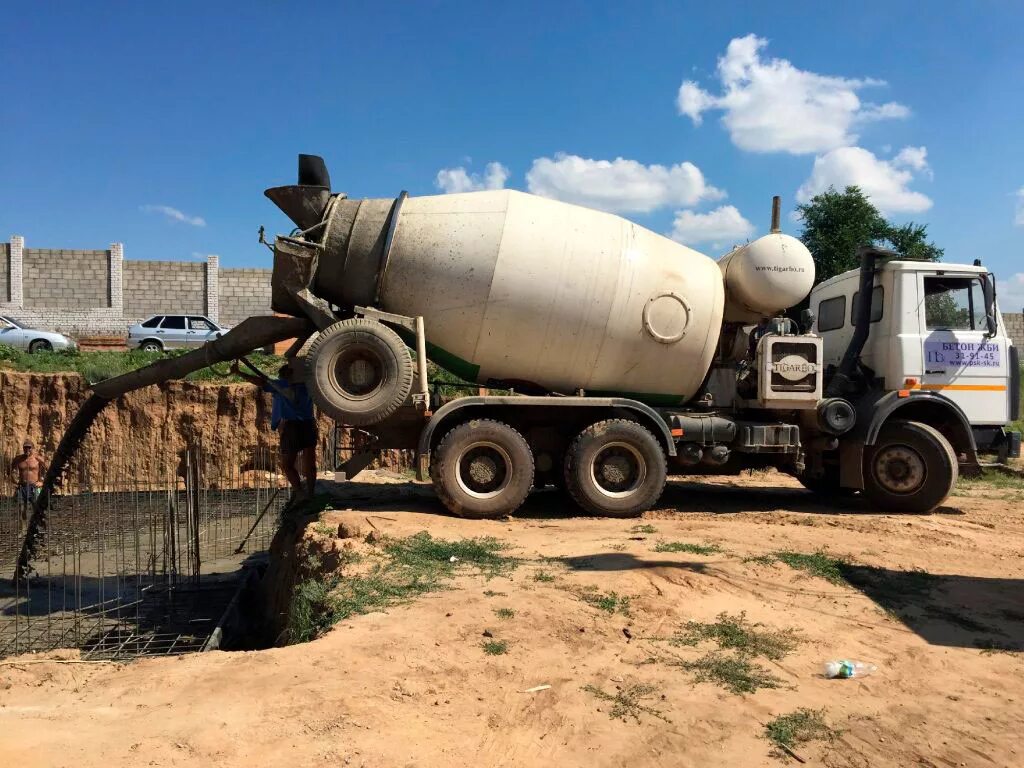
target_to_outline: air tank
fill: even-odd
[[[724,303],[723,276],[714,260],[618,216],[516,191],[502,190],[381,200],[332,197],[320,226],[318,263],[311,287],[314,294],[342,307],[371,306],[406,316],[424,316],[429,356],[443,366],[474,382],[499,381],[521,383],[561,393],[620,394],[659,404],[683,403],[698,390],[710,365],[720,330]]]

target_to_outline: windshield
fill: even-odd
[[[18,322],[8,317],[4,316],[0,316],[0,320],[1,320],[17,328],[24,328]]]

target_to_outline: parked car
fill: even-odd
[[[0,344],[8,345],[20,349],[24,349],[32,353],[55,350],[76,348],[76,343],[71,339],[59,333],[29,328],[10,317],[0,316]]]
[[[180,314],[154,315],[142,322],[129,327],[128,342],[129,348],[137,348],[150,352],[160,352],[166,349],[198,347],[220,336],[230,328],[219,325],[206,317]]]

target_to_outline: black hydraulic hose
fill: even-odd
[[[28,577],[41,535],[45,529],[51,494],[95,419],[110,401],[131,391],[186,375],[214,364],[234,359],[272,343],[309,334],[314,329],[306,318],[272,316],[248,318],[222,336],[180,357],[166,358],[131,372],[99,382],[93,386],[93,392],[79,408],[61,439],[50,463],[40,492],[35,500],[14,577],[16,582]]]
[[[876,263],[879,256],[887,255],[887,252],[870,246],[861,246],[858,250],[861,260],[857,303],[854,309],[855,326],[853,335],[836,372],[830,382],[826,392],[826,397],[835,397],[844,396],[851,390],[858,360],[869,335],[870,329],[870,318]]]

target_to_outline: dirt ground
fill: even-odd
[[[778,766],[795,760],[773,754],[763,725],[798,708],[817,709],[839,734],[794,748],[809,766],[1024,766],[1024,654],[1010,650],[1024,645],[1024,493],[1000,489],[964,490],[931,516],[876,515],[853,499],[827,506],[787,478],[769,473],[710,481],[671,480],[659,510],[632,521],[565,517],[568,508],[556,492],[539,494],[516,519],[478,523],[448,517],[424,493],[403,487],[399,500],[388,503],[389,487],[355,484],[349,510],[323,513],[330,526],[342,520],[398,538],[424,530],[441,539],[496,536],[522,561],[516,569],[491,578],[462,569],[451,588],[378,613],[352,616],[312,643],[254,652],[219,652],[126,664],[4,663],[0,668],[0,765],[9,766],[384,766]],[[672,659],[695,660],[715,645],[674,646],[664,641],[689,621],[712,622],[722,611],[799,635],[795,649],[779,661],[760,660],[781,686],[740,695],[696,676]],[[813,553],[820,550],[850,562],[839,585],[769,558],[748,559],[777,552]],[[855,658],[877,664],[878,672],[862,679],[828,680],[821,676],[822,661]],[[707,554],[654,550],[672,541],[718,549]],[[508,645],[504,655],[484,653],[485,632]],[[584,596],[615,594],[611,611]],[[614,699],[639,707],[623,713]]]

